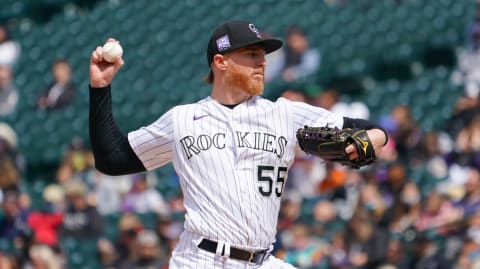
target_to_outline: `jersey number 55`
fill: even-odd
[[[283,166],[277,168],[273,166],[259,165],[257,171],[258,181],[261,183],[258,189],[263,196],[270,197],[274,192],[277,197],[281,197],[283,192],[286,178],[287,174],[287,167],[281,167]]]

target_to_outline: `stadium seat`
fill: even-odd
[[[98,239],[90,239],[86,238],[82,239],[71,237],[60,238],[60,246],[62,250],[66,255],[68,264],[68,268],[87,268],[92,269],[101,268],[98,257],[97,246],[96,246]]]
[[[10,254],[14,253],[15,249],[13,242],[5,238],[0,238],[0,252]]]
[[[146,229],[150,229],[154,230],[156,229],[157,219],[157,214],[152,212],[151,213],[147,213],[137,214],[137,215],[141,221],[141,222]]]
[[[103,227],[105,227],[104,236],[108,239],[113,240],[118,237],[117,236],[119,231],[118,230],[118,222],[122,214],[118,213],[113,213],[111,214],[105,215],[103,219],[104,219],[106,225]]]

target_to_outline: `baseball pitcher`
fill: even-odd
[[[111,82],[124,63],[120,55],[111,62],[104,61],[100,45],[92,52],[90,63],[90,139],[97,169],[107,174],[118,175],[153,170],[171,162],[179,176],[186,210],[185,229],[169,263],[169,269],[208,268],[239,268],[284,269],[295,268],[270,254],[275,237],[280,203],[286,182],[288,171],[294,159],[294,149],[297,142],[297,131],[306,126],[335,128],[339,129],[354,128],[365,130],[370,140],[363,140],[377,155],[387,140],[385,132],[368,121],[341,117],[321,108],[280,98],[274,102],[261,97],[264,87],[265,55],[282,47],[282,40],[263,38],[255,25],[245,21],[231,21],[220,26],[213,31],[207,47],[206,56],[210,70],[207,80],[212,86],[210,95],[195,103],[173,107],[151,124],[131,132],[126,136],[119,130],[112,115],[111,94]],[[345,143],[341,150],[351,161],[360,157],[356,143]],[[306,136],[309,140],[313,136],[308,132]],[[110,38],[108,42],[119,42]]]

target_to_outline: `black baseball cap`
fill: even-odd
[[[214,54],[224,54],[233,50],[256,44],[263,46],[267,54],[280,48],[283,44],[282,40],[270,38],[262,38],[260,32],[253,23],[245,21],[230,21],[218,27],[212,34],[208,44],[207,53],[207,57],[208,65],[210,66],[213,60]]]

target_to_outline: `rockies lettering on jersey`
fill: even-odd
[[[232,108],[228,108],[209,97],[192,104],[175,106],[150,125],[129,133],[128,138],[132,148],[147,169],[151,170],[172,162],[178,176],[183,195],[186,212],[184,227],[186,231],[216,241],[225,242],[231,245],[249,249],[267,249],[274,243],[282,193],[287,180],[288,170],[294,159],[296,140],[296,130],[304,126],[327,126],[342,128],[343,118],[324,109],[299,102],[293,102],[281,97],[275,102],[256,96]]]
[[[274,153],[278,158],[282,158],[284,154],[285,148],[288,142],[284,136],[277,136],[272,134],[266,133],[254,132],[253,134],[250,132],[246,132],[236,131],[236,146],[239,148],[246,148]],[[216,133],[211,137],[206,134],[199,135],[196,139],[194,136],[185,136],[180,140],[183,150],[187,157],[189,159],[203,151],[209,150],[212,146],[217,149],[225,149],[226,146],[225,141],[226,133]]]

